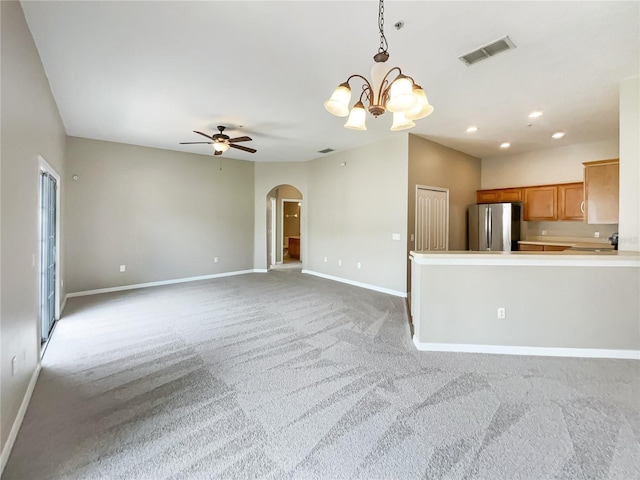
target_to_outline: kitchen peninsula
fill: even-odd
[[[419,350],[589,357],[625,358],[640,359],[640,253],[612,251],[600,252],[567,251],[559,252],[462,252],[411,252],[411,308],[414,330],[414,343]]]

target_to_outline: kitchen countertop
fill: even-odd
[[[517,266],[585,266],[608,267],[640,267],[640,252],[610,250],[604,251],[574,251],[567,250],[554,252],[518,251],[511,252],[447,251],[436,251],[410,252],[410,259],[417,264],[432,265],[494,265]]]

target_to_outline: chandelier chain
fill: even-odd
[[[380,44],[378,52],[381,53],[386,53],[388,49],[388,44],[386,38],[384,34],[384,0],[380,0],[379,5],[379,16],[378,21],[380,36]]]

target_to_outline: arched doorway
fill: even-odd
[[[293,268],[302,268],[301,243],[303,204],[303,195],[296,187],[286,184],[275,186],[267,195],[267,259],[268,269]]]

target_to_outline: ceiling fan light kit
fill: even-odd
[[[410,76],[404,75],[398,66],[387,70],[385,64],[389,57],[387,40],[384,34],[384,0],[380,0],[378,24],[380,35],[380,45],[377,54],[373,57],[375,63],[371,70],[371,81],[359,74],[353,74],[336,88],[329,99],[323,103],[327,111],[336,116],[343,117],[349,117],[344,127],[356,130],[366,130],[366,110],[377,118],[388,110],[394,114],[391,131],[397,131],[411,128],[416,125],[413,120],[421,119],[431,114],[434,109],[429,103],[425,92]],[[349,107],[351,96],[351,89],[349,82],[354,78],[358,78],[364,82],[359,99],[350,111]],[[365,105],[363,100],[367,102],[368,106],[365,111]],[[396,76],[390,80],[395,72]]]
[[[213,143],[213,147],[216,152],[223,152],[227,151],[230,147],[229,144],[228,144],[223,141],[217,141]]]

